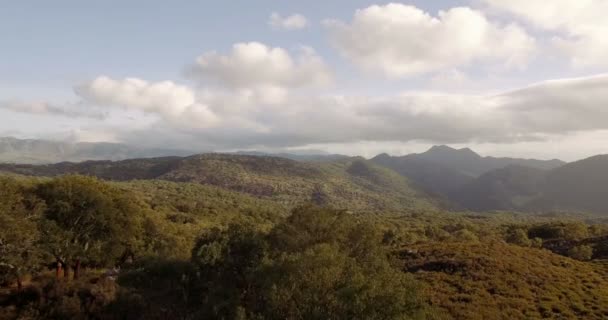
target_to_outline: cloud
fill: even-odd
[[[287,50],[277,47],[270,47],[258,42],[236,43],[229,54],[225,55],[215,52],[209,52],[198,57],[195,64],[190,67],[188,74],[200,80],[209,81],[233,88],[292,88],[325,85],[331,82],[332,75],[322,58],[318,56],[312,48],[305,47],[301,48],[298,56],[294,58]]]
[[[104,76],[100,76],[89,82],[76,87],[75,92],[88,103],[100,106],[116,107],[156,114],[171,122],[180,123],[196,127],[212,126],[217,119],[207,106],[199,103],[193,90],[188,87],[176,84],[170,81],[152,83],[136,78],[129,78],[117,80]]]
[[[87,118],[98,119],[100,120],[105,118],[107,114],[90,109],[86,110],[84,106],[73,103],[67,103],[61,106],[45,101],[0,101],[0,109],[3,109],[15,112],[30,114],[60,116],[72,118]]]
[[[548,81],[520,89],[495,95],[468,95],[410,92],[390,96],[332,95],[314,95],[289,93],[280,105],[269,104],[250,96],[236,96],[226,93],[201,97],[210,108],[218,118],[217,126],[209,127],[191,126],[183,117],[181,122],[162,122],[147,130],[127,134],[130,143],[142,138],[142,143],[149,143],[162,134],[164,141],[172,140],[171,144],[183,148],[191,145],[203,150],[218,150],[248,148],[281,148],[325,144],[349,144],[370,141],[388,142],[477,143],[511,144],[517,142],[542,141],[560,135],[608,129],[608,111],[605,107],[608,101],[608,75],[600,75],[592,77]],[[227,106],[237,106],[231,111]]]
[[[539,28],[556,33],[552,41],[554,46],[570,56],[573,65],[578,67],[601,66],[608,66],[608,41],[606,37],[608,30],[608,21],[605,16],[608,11],[608,2],[604,0],[554,0],[550,1],[538,0],[514,0],[510,1],[496,0],[483,0],[493,8],[507,12],[519,17]]]
[[[294,14],[284,17],[277,12],[273,12],[270,17],[268,23],[271,27],[275,29],[290,30],[298,30],[306,28],[309,24],[307,18],[300,14]]]
[[[537,50],[535,40],[516,24],[501,25],[488,21],[482,12],[465,7],[452,8],[446,11],[440,11],[436,17],[413,6],[391,3],[383,6],[374,5],[364,9],[357,10],[351,22],[347,23],[336,20],[329,20],[324,22],[329,31],[332,44],[346,57],[365,70],[381,73],[390,77],[402,77],[438,71],[443,69],[461,66],[480,61],[492,61],[508,67],[523,67]]]

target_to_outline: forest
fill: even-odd
[[[272,159],[233,156],[218,165],[214,172],[234,172],[234,162],[246,161],[248,176],[236,173],[256,188],[214,184],[211,176],[197,182],[144,179],[103,180],[90,175],[64,174],[53,177],[4,174],[0,180],[0,319],[406,319],[575,318],[601,319],[608,316],[608,224],[602,215],[560,212],[531,214],[505,211],[480,213],[444,209],[441,201],[406,189],[392,195],[388,190],[405,187],[397,176],[359,159],[332,165],[330,171],[310,171],[295,162]],[[352,193],[383,188],[385,202],[374,202],[374,196],[345,206]],[[285,191],[283,184],[300,187],[296,192]],[[336,187],[328,183],[339,178],[344,181]],[[311,173],[317,180],[312,184],[305,183]],[[221,181],[236,181],[231,175]]]

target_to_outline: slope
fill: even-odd
[[[283,158],[240,155],[216,154],[206,154],[182,158],[178,157],[127,160],[114,162],[110,161],[91,161],[80,163],[61,163],[53,165],[0,165],[0,171],[26,175],[51,176],[73,173],[96,176],[103,179],[121,181],[140,179],[155,179],[179,182],[190,182],[214,186],[272,200],[288,208],[310,201],[358,211],[397,211],[435,207],[432,199],[412,188],[405,178],[385,168],[379,167],[361,158],[351,158],[329,162],[304,163]]]
[[[599,263],[581,262],[557,255],[545,250],[520,247],[494,241],[490,243],[469,242],[429,243],[409,247],[401,253],[405,270],[414,273],[415,277],[428,285],[427,298],[430,304],[438,308],[451,319],[538,319],[542,318],[565,319],[605,319],[608,315],[608,276]]]
[[[604,214],[608,214],[608,155],[598,155],[566,165],[551,171],[547,175],[542,190],[542,195],[527,205],[528,209],[535,210],[541,209],[545,210],[574,211],[583,211]]]

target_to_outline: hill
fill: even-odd
[[[473,179],[472,177],[453,169],[435,163],[412,157],[392,157],[386,154],[381,154],[370,160],[374,163],[391,169],[409,179],[422,189],[427,192],[444,196],[451,194],[455,190]]]
[[[446,146],[435,146],[423,153],[396,157],[383,154],[377,156],[370,161],[391,169],[410,179],[427,192],[439,194],[453,200],[454,197],[459,198],[453,193],[458,193],[461,188],[483,174],[510,166],[519,166],[547,170],[561,166],[565,163],[557,159],[548,161],[529,159],[483,157],[468,148],[456,149]]]
[[[423,160],[440,165],[473,177],[477,177],[487,172],[506,167],[510,165],[516,165],[548,170],[556,168],[566,164],[559,160],[543,160],[527,159],[509,158],[483,157],[468,148],[456,149],[443,145],[441,146],[434,146],[424,153],[408,155],[406,157]]]
[[[538,319],[542,318],[563,319],[605,319],[608,315],[608,275],[600,263],[587,263],[560,256],[545,250],[513,246],[496,241],[489,243],[429,243],[408,248],[403,254],[404,270],[414,273],[415,277],[429,286],[428,302],[453,319],[496,319],[498,309],[503,319]]]
[[[539,169],[521,166],[510,166],[503,168],[488,172],[464,185],[450,195],[451,200],[460,204],[464,207],[476,211],[503,210],[522,210],[528,202],[538,196],[544,184],[546,171]]]
[[[604,214],[608,214],[608,155],[600,155],[575,162],[569,164],[551,171],[546,176],[545,181],[539,197],[528,204],[529,209],[534,209],[570,211],[584,211]]]
[[[33,176],[54,176],[72,173],[95,176],[106,180],[123,181],[142,179],[147,181],[152,179],[178,182],[190,182],[214,186],[272,200],[288,208],[310,201],[322,205],[327,204],[359,211],[381,210],[394,211],[435,207],[433,200],[410,186],[406,178],[361,158],[351,158],[329,162],[302,162],[276,157],[223,154],[205,154],[187,157],[172,157],[115,161],[90,161],[79,163],[61,163],[50,165],[0,165],[0,171]]]
[[[510,210],[533,211],[564,211],[587,212],[599,214],[608,214],[608,199],[605,194],[608,187],[608,155],[600,155],[572,163],[549,171],[521,166],[511,166],[489,172],[471,181],[449,195],[449,199],[471,210]]]

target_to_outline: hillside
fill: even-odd
[[[472,180],[472,177],[453,169],[431,162],[411,157],[392,157],[386,154],[381,154],[370,160],[374,163],[391,169],[409,179],[422,189],[430,193],[446,196],[458,188]]]
[[[456,242],[429,243],[408,247],[402,255],[405,270],[414,273],[415,278],[427,284],[429,304],[441,309],[440,313],[454,319],[496,319],[498,309],[502,319],[538,319],[542,318],[563,319],[605,319],[608,315],[608,274],[601,264],[581,262],[554,254],[545,250],[513,246],[495,241],[490,243],[460,243]]]
[[[608,189],[608,156],[601,155],[568,164],[552,170],[547,171],[521,166],[511,166],[489,172],[466,184],[449,195],[449,199],[469,209],[478,211],[491,210],[554,211],[564,211],[587,212],[599,214],[608,214],[608,199],[605,194]]]
[[[401,158],[410,158],[422,160],[436,164],[459,172],[468,176],[477,177],[487,172],[497,169],[503,168],[510,165],[516,165],[548,170],[556,168],[565,164],[565,163],[559,160],[546,160],[525,159],[511,158],[483,157],[468,148],[456,149],[443,145],[441,146],[434,146],[424,153],[407,155]]]
[[[599,155],[572,163],[551,171],[546,176],[542,191],[540,196],[528,205],[528,209],[545,210],[559,210],[584,211],[604,214],[608,214],[608,155]]]
[[[531,200],[538,196],[542,189],[544,182],[546,171],[538,169],[521,166],[509,166],[504,168],[488,172],[464,185],[450,195],[450,199],[460,204],[464,207],[476,211],[501,210],[521,210]]]
[[[548,170],[556,168],[565,163],[559,160],[552,160],[548,161],[529,159],[483,157],[468,148],[456,149],[446,146],[435,146],[423,153],[396,157],[383,154],[377,156],[370,161],[391,169],[410,179],[423,189],[428,192],[442,195],[452,200],[459,197],[455,193],[478,177],[486,173],[511,166],[530,167],[530,168]]]
[[[305,163],[277,157],[219,154],[205,154],[182,158],[174,157],[117,161],[91,161],[80,163],[62,163],[51,165],[0,165],[0,171],[32,176],[54,176],[73,173],[95,176],[107,180],[123,181],[139,179],[147,180],[154,179],[178,182],[191,182],[218,187],[276,201],[289,209],[304,202],[311,202],[350,208],[357,211],[380,210],[397,211],[421,208],[431,208],[436,207],[429,197],[411,187],[405,178],[389,170],[375,165],[361,158],[352,158],[330,162],[315,162]]]

